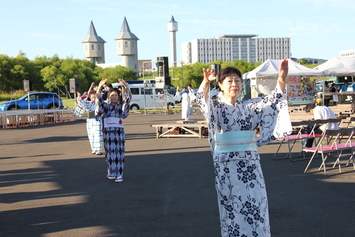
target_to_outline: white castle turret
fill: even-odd
[[[106,43],[101,37],[97,35],[93,22],[91,21],[90,27],[87,35],[82,42],[84,45],[84,57],[88,59],[87,60],[93,62],[91,63],[98,64],[105,63],[104,43]]]
[[[178,30],[178,21],[177,23],[172,15],[172,17],[171,19],[167,26],[169,33],[170,31],[170,54],[171,58],[170,63],[173,67],[175,67],[177,62],[176,51],[176,33]]]
[[[138,72],[138,46],[137,42],[139,39],[131,32],[127,22],[127,21],[125,16],[122,26],[121,31],[115,39],[117,43],[117,54],[121,56],[122,56],[122,66],[127,67],[131,67],[133,71],[134,71]]]

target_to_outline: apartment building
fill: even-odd
[[[239,34],[237,35],[222,35],[214,38],[206,39],[195,39],[190,42],[186,42],[182,44],[182,61],[188,64],[199,62],[207,64],[217,60],[230,61],[241,60],[251,62],[263,62],[269,59],[276,59],[291,58],[291,46],[290,48],[291,39],[287,37],[281,38],[256,38],[257,35],[253,34]]]

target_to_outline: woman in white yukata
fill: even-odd
[[[123,119],[127,118],[129,114],[129,109],[130,105],[131,97],[130,91],[127,83],[122,79],[117,79],[122,85],[125,89],[125,98],[122,98],[122,95],[119,90],[111,88],[107,95],[108,102],[104,101],[101,95],[101,91],[104,84],[106,83],[107,79],[102,79],[99,84],[97,92],[97,100],[99,108],[99,116],[102,116],[103,120],[103,126],[105,154],[105,158],[107,166],[107,179],[113,179],[117,182],[122,182],[123,180],[124,159],[125,151],[125,135]]]
[[[77,100],[78,104],[75,109],[75,113],[78,117],[82,117],[83,113],[86,111],[88,112],[87,123],[86,122],[87,132],[91,148],[93,154],[102,155],[102,143],[103,139],[102,134],[102,128],[101,124],[102,124],[101,118],[97,116],[96,105],[96,91],[91,88],[95,85],[92,83],[88,91],[88,95],[82,100],[80,92],[77,92]]]
[[[238,100],[242,87],[242,75],[238,69],[231,67],[222,69],[218,82],[220,92],[216,98],[210,98],[210,82],[216,79],[214,70],[203,69],[204,77],[196,97],[196,101],[208,122],[209,140],[215,168],[215,183],[218,199],[221,233],[223,237],[238,236],[271,236],[269,221],[268,204],[265,183],[260,163],[260,158],[257,147],[267,144],[276,138],[291,132],[291,124],[288,112],[286,93],[285,94],[286,78],[288,71],[288,62],[285,58],[281,62],[276,89],[268,96],[242,101]],[[258,126],[260,130],[260,135],[257,139],[254,131]]]
[[[181,104],[182,108],[182,119],[183,119],[188,122],[191,111],[190,113],[190,101],[189,90],[188,92],[187,88],[183,88],[182,93],[181,91],[182,100]]]

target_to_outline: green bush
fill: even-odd
[[[10,93],[0,92],[0,101],[6,102],[7,101],[14,100],[18,99],[24,95],[27,94],[25,91],[21,90],[17,91],[12,92],[14,93]]]

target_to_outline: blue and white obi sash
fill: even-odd
[[[214,152],[219,153],[233,152],[242,151],[257,151],[256,138],[255,132],[253,131],[233,131],[229,132],[217,133],[215,135],[215,147]]]

